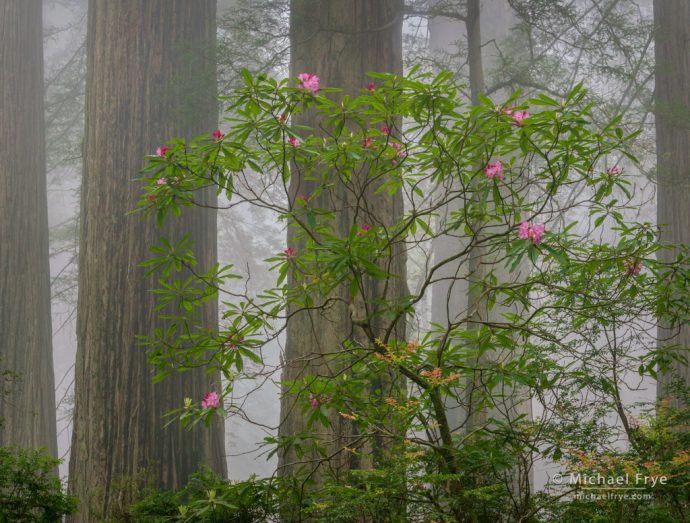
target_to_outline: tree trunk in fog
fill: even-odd
[[[684,0],[654,0],[654,17],[656,29],[655,51],[657,172],[657,222],[662,228],[659,241],[663,244],[690,244],[690,49],[688,45],[690,38],[690,4]],[[679,380],[685,387],[690,386],[690,367],[680,362],[674,362],[669,373],[659,377],[657,392],[660,399],[672,396],[671,383]],[[676,345],[687,350],[690,345],[690,325],[686,324],[672,326],[666,325],[658,330],[659,345]],[[659,259],[664,262],[673,261],[678,253],[677,249],[659,250]],[[674,398],[670,404],[678,406],[680,402]]]
[[[514,308],[508,309],[497,304],[489,311],[486,298],[482,296],[481,284],[492,273],[500,284],[518,280],[524,268],[519,268],[517,273],[512,274],[498,261],[502,256],[483,242],[486,236],[500,232],[480,222],[473,224],[475,238],[466,237],[459,231],[439,235],[433,242],[434,263],[437,263],[454,255],[473,241],[477,242],[467,259],[446,265],[440,275],[449,279],[434,284],[432,299],[432,321],[441,325],[456,323],[469,314],[467,328],[477,328],[489,322],[500,322],[504,312],[520,312]],[[491,46],[482,47],[483,42],[494,41],[498,47],[513,21],[510,4],[503,0],[467,0],[463,21],[431,20],[432,41],[447,45],[465,38],[467,46],[468,77],[470,104],[479,105],[479,96],[485,92],[485,73],[490,73],[495,65],[496,57],[491,54]],[[464,382],[464,390],[458,390],[459,401],[447,401],[448,419],[454,433],[468,433],[487,424],[490,417],[497,419],[514,419],[523,413],[531,418],[531,403],[528,391],[523,388],[501,386],[492,391],[495,408],[478,410],[476,395],[488,393],[475,375]],[[505,479],[512,491],[526,493],[531,482],[530,468],[526,464],[512,470]],[[493,361],[506,361],[516,356],[505,351],[494,351],[483,355],[471,363],[478,369]],[[455,201],[446,208],[439,221],[439,231],[447,228],[449,218],[461,209]],[[433,30],[441,32],[434,36]],[[455,31],[453,35],[442,34]],[[462,190],[456,186],[451,190]],[[488,29],[483,39],[484,29]]]
[[[200,266],[206,268],[216,260],[216,215],[206,208],[183,212],[181,218],[169,219],[164,231],[157,228],[152,220],[126,214],[135,208],[143,185],[135,180],[146,156],[175,136],[188,138],[213,131],[217,124],[214,48],[216,0],[90,0],[88,8],[86,114],[81,212],[75,415],[70,467],[70,490],[80,498],[80,514],[72,520],[87,522],[114,515],[132,499],[132,492],[117,490],[123,481],[132,480],[139,486],[148,481],[157,488],[176,489],[184,485],[191,473],[204,463],[223,475],[226,471],[222,422],[218,421],[209,430],[199,426],[190,432],[174,422],[164,429],[166,411],[181,407],[185,396],[199,401],[204,392],[218,387],[218,376],[207,377],[203,370],[175,374],[154,386],[145,351],[134,338],[163,325],[154,312],[154,278],[146,278],[138,264],[149,257],[148,249],[161,235],[177,242],[186,231],[194,238]],[[217,325],[217,304],[208,304],[205,323]],[[204,194],[200,203],[215,203],[212,194]]]
[[[17,381],[10,383],[0,383],[0,390],[8,385],[8,396],[0,392],[0,446],[12,443],[26,447],[45,447],[53,456],[57,456],[50,294],[44,124],[42,6],[41,0],[1,0],[0,8],[0,371],[7,370],[16,375]]]
[[[291,5],[291,77],[306,72],[319,75],[322,85],[343,88],[346,95],[359,95],[371,80],[365,73],[372,71],[402,73],[402,0],[292,0]],[[359,327],[353,328],[348,308],[349,294],[345,287],[334,292],[339,301],[324,311],[301,312],[288,321],[283,380],[294,380],[309,375],[331,376],[335,369],[327,354],[344,350],[342,341],[359,335]],[[387,227],[403,214],[402,194],[374,196],[372,187],[364,192],[364,201],[356,202],[352,194],[337,183],[332,191],[324,190],[320,197],[308,200],[310,206],[337,211],[335,233],[346,237],[355,218],[355,206],[359,204],[359,225],[366,223]],[[336,476],[349,469],[371,467],[378,450],[386,444],[377,440],[372,448],[360,448],[360,454],[342,452],[343,447],[360,447],[351,423],[336,414],[331,418],[332,430],[321,441],[330,453],[339,453],[329,464],[318,469],[312,478],[318,483],[324,478],[326,468]],[[405,258],[401,248],[394,250],[391,272],[401,276],[395,283],[392,279],[384,292],[384,282],[367,281],[364,299],[373,304],[374,295],[394,301],[405,294]],[[306,429],[306,423],[293,395],[284,395],[281,404],[280,436],[294,435]],[[316,182],[293,177],[290,184],[291,198],[301,195],[311,196]],[[291,451],[280,458],[280,473],[287,476],[295,473],[297,459]],[[295,117],[294,124],[318,127],[318,120],[312,111]],[[372,384],[371,399],[375,401],[382,388],[396,378],[388,376]],[[299,251],[304,245],[296,241],[291,227],[288,233],[288,243]],[[398,339],[404,337],[404,325],[397,332]],[[306,458],[318,459],[314,454]]]

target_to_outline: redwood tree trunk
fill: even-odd
[[[354,96],[361,94],[371,80],[366,72],[402,73],[402,1],[396,0],[291,0],[291,77],[306,72],[319,75],[322,85],[345,89],[343,94]],[[296,380],[307,374],[328,376],[337,370],[329,355],[343,350],[343,341],[358,335],[358,327],[353,328],[347,288],[336,290],[337,301],[325,310],[298,313],[288,321],[283,380]],[[356,199],[358,181],[354,180],[352,192],[338,184],[309,201],[309,206],[335,211],[337,233],[346,237],[357,212],[360,225],[364,223],[386,227],[402,216],[403,206],[401,194],[374,196],[372,188],[361,191],[362,199]],[[350,423],[336,414],[331,418],[332,430],[325,432],[321,440],[329,454],[334,454],[328,465],[319,462],[316,455],[307,456],[304,460],[315,459],[310,466],[316,469],[311,477],[318,483],[328,471],[335,476],[348,469],[369,467],[381,441],[360,443]],[[405,257],[400,247],[393,253],[391,271],[401,277],[390,280],[386,292],[383,282],[368,281],[364,299],[374,304],[374,297],[396,300],[405,294]],[[299,406],[295,407],[295,396],[284,394],[281,404],[280,436],[296,435],[307,428]],[[311,196],[316,182],[294,177],[290,187],[292,198],[301,195]],[[285,453],[280,460],[280,472],[288,476],[295,473],[299,461],[293,453]],[[318,128],[318,120],[312,112],[299,115],[293,123]],[[372,385],[371,396],[374,401],[386,381],[397,378],[383,377]],[[290,227],[287,242],[299,250],[303,247]],[[361,449],[359,454],[344,452],[345,447]],[[402,325],[398,337],[404,336]]]
[[[0,371],[7,370],[16,375],[16,382],[0,384],[0,389],[9,388],[8,394],[0,394],[0,445],[12,443],[27,447],[45,447],[53,456],[57,454],[50,298],[44,121],[43,76],[42,2],[38,0],[1,0],[0,5],[0,306]]]
[[[161,323],[154,308],[154,278],[146,278],[138,264],[149,257],[148,248],[163,235],[175,242],[187,231],[194,238],[201,267],[208,267],[216,258],[216,214],[205,209],[184,212],[180,218],[169,220],[164,231],[157,228],[152,220],[126,214],[135,208],[143,186],[135,180],[146,156],[174,137],[188,138],[213,131],[217,124],[214,48],[216,0],[90,0],[88,8],[86,118],[83,179],[81,204],[79,299],[78,307],[75,417],[70,468],[71,491],[80,497],[80,514],[73,520],[87,522],[114,515],[133,498],[131,492],[117,490],[123,479],[141,485],[145,480],[157,488],[176,489],[184,485],[191,473],[204,463],[223,475],[226,471],[222,422],[215,423],[210,430],[199,426],[190,432],[174,422],[164,429],[166,412],[181,407],[185,396],[198,401],[205,391],[218,387],[218,376],[207,377],[203,370],[176,374],[155,385],[144,348],[137,344],[136,335],[151,334]],[[217,324],[217,304],[207,306],[206,324]],[[206,203],[213,203],[211,194],[205,194]]]
[[[690,4],[683,0],[654,0],[654,16],[656,28],[655,56],[656,60],[656,114],[657,158],[657,221],[662,227],[659,241],[663,244],[690,244],[690,149],[690,125],[687,120],[690,109],[690,50],[687,45],[690,38]],[[685,386],[690,386],[690,366],[676,360],[671,366],[670,372],[658,379],[658,395],[660,399],[672,396],[671,382],[678,381]],[[687,350],[690,346],[690,325],[683,323],[679,325],[663,325],[658,334],[660,345],[676,345]],[[678,253],[677,249],[659,250],[659,259],[664,262],[672,262]],[[673,396],[671,404],[678,407],[680,402]]]

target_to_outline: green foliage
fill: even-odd
[[[48,455],[43,450],[23,449],[13,446],[0,447],[0,522],[5,523],[40,522],[46,523],[60,521],[62,516],[74,513],[77,507],[77,498],[64,493],[62,484],[56,473],[60,461]]]
[[[147,495],[131,507],[130,511],[133,521],[144,523],[159,523],[173,521],[185,522],[232,523],[256,523],[268,521],[269,517],[276,514],[276,489],[270,481],[253,479],[239,482],[230,482],[219,477],[209,470],[204,470],[193,475],[185,488],[177,492],[155,491]]]
[[[593,465],[611,459],[640,472],[652,461],[660,463],[655,475],[676,475],[689,450],[686,438],[670,439],[668,455],[661,460],[642,436],[659,423],[659,415],[633,426],[631,408],[620,396],[627,375],[655,377],[688,348],[655,343],[656,322],[677,323],[690,319],[690,303],[683,289],[689,277],[687,247],[673,264],[658,262],[657,228],[628,218],[635,204],[634,187],[618,165],[605,165],[611,156],[636,161],[627,146],[637,133],[624,133],[617,117],[597,127],[580,84],[561,101],[541,94],[518,105],[518,93],[500,105],[485,97],[477,108],[464,105],[450,74],[420,75],[414,70],[406,77],[371,73],[377,86],[356,97],[341,96],[337,89],[323,88],[316,93],[262,76],[243,75],[245,86],[228,98],[230,131],[219,140],[206,135],[190,142],[172,141],[167,154],[152,158],[143,172],[147,186],[139,208],[161,222],[193,205],[196,191],[212,186],[233,205],[255,205],[269,209],[290,229],[290,246],[266,260],[275,275],[275,285],[253,296],[225,291],[242,274],[232,266],[198,267],[189,238],[174,246],[163,238],[147,267],[160,276],[159,297],[171,326],[144,339],[159,377],[201,365],[220,370],[225,378],[223,408],[204,408],[197,399],[188,399],[176,414],[187,426],[241,410],[232,401],[236,379],[251,379],[264,362],[262,350],[282,332],[284,322],[300,311],[328,314],[334,302],[345,302],[352,327],[328,352],[328,372],[314,366],[282,386],[306,420],[304,432],[268,438],[269,456],[277,452],[294,460],[294,476],[280,481],[281,512],[318,521],[418,521],[575,520],[590,509],[615,522],[609,505],[588,504],[551,485],[545,492],[534,494],[528,476],[537,459],[552,460],[573,473],[600,470]],[[426,325],[419,310],[435,285],[444,278],[469,285],[467,310],[453,310],[449,301],[447,318]],[[656,492],[664,502],[646,503],[654,517],[686,517],[689,502],[668,485]],[[408,277],[395,264],[404,254],[420,257],[413,291],[401,297],[386,283]],[[198,312],[205,301],[228,295],[219,331],[209,330]],[[290,119],[305,110],[319,114],[322,130],[288,125]],[[386,216],[376,205],[389,195],[403,195],[406,211]],[[454,242],[449,256],[423,257],[433,240]],[[218,489],[213,488],[199,506],[222,511]],[[310,194],[291,194],[289,187],[293,175],[310,184]],[[530,419],[523,406],[537,403],[543,415]],[[501,160],[501,176],[491,175],[488,167]],[[654,437],[669,438],[672,431],[654,432]],[[182,267],[193,274],[180,279]],[[452,268],[456,276],[439,275]]]

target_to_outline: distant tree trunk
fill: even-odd
[[[89,522],[112,516],[132,499],[132,492],[117,490],[127,480],[139,485],[146,481],[158,488],[177,489],[185,484],[190,474],[204,463],[223,475],[226,471],[222,422],[218,421],[210,430],[199,427],[189,432],[175,422],[164,428],[166,411],[181,407],[185,396],[199,401],[204,392],[218,387],[218,376],[207,377],[203,370],[176,374],[154,386],[145,350],[134,338],[162,325],[154,308],[154,278],[146,278],[138,264],[149,257],[148,247],[164,236],[176,242],[186,231],[192,235],[201,267],[207,267],[216,260],[216,215],[205,208],[188,211],[161,230],[151,221],[126,214],[136,207],[143,186],[135,180],[146,156],[173,137],[188,138],[215,130],[217,123],[215,64],[215,0],[90,0],[88,8],[86,118],[81,209],[75,415],[70,467],[71,491],[80,497],[80,513],[72,521]],[[212,303],[205,312],[206,324],[217,325],[217,304]],[[215,203],[210,192],[201,203]]]
[[[323,85],[343,88],[345,94],[353,96],[360,94],[370,81],[367,72],[402,73],[402,0],[292,0],[291,5],[291,73],[293,77],[305,71],[320,76]],[[358,327],[353,327],[347,303],[350,299],[347,288],[340,288],[335,293],[340,300],[324,311],[301,312],[288,320],[283,380],[295,380],[306,374],[328,376],[335,372],[329,355],[343,350],[343,341],[358,335]],[[352,193],[337,185],[330,191],[325,191],[318,198],[310,199],[310,206],[336,211],[338,234],[347,235],[355,219],[355,207],[359,212],[358,221],[387,228],[403,214],[402,194],[374,196],[372,188],[363,193],[364,201],[355,202]],[[377,448],[384,443],[377,441],[358,454],[343,452],[344,447],[359,447],[351,424],[336,414],[331,420],[333,425],[331,433],[321,439],[330,453],[339,453],[328,464],[318,468],[312,478],[318,483],[328,469],[335,477],[347,469],[370,467]],[[395,301],[405,293],[405,256],[400,248],[394,252],[391,272],[400,276],[385,290],[382,282],[368,281],[364,300],[372,304],[374,296]],[[295,407],[296,396],[284,394],[281,404],[280,436],[294,435],[306,430],[306,422],[299,407]],[[315,182],[294,177],[290,187],[292,199],[301,194],[309,196],[316,186]],[[292,452],[281,456],[279,465],[281,474],[288,476],[294,474],[298,460]],[[312,111],[298,116],[293,123],[318,128],[318,119]],[[299,250],[301,246],[290,229],[287,242]],[[372,398],[381,393],[382,382],[372,383]],[[397,337],[405,336],[402,326]]]
[[[26,447],[45,447],[52,455],[57,456],[57,449],[51,324],[45,153],[43,81],[42,1],[38,0],[1,0],[0,8],[0,371],[7,370],[16,375],[17,381],[9,385],[8,395],[0,394],[0,445],[11,443]],[[0,389],[7,385],[0,374]]]
[[[483,295],[482,283],[492,274],[500,284],[515,281],[518,276],[507,271],[497,259],[496,249],[486,246],[485,237],[497,231],[486,223],[479,221],[473,224],[475,237],[464,236],[461,228],[437,236],[433,243],[434,263],[448,259],[467,246],[470,241],[476,242],[467,258],[446,265],[438,275],[446,279],[434,285],[432,299],[432,321],[441,325],[456,323],[468,315],[467,328],[473,329],[492,322],[500,322],[504,312],[520,312],[514,308],[509,309],[497,304],[489,311],[487,299]],[[477,106],[480,102],[479,96],[485,93],[485,73],[491,73],[496,64],[490,46],[483,47],[483,42],[495,40],[500,46],[500,39],[506,34],[514,20],[508,2],[501,0],[467,0],[465,11],[456,13],[463,17],[452,21],[432,20],[431,28],[447,33],[432,36],[432,41],[448,45],[459,40],[466,40],[466,49],[470,103]],[[477,408],[478,397],[489,393],[481,383],[478,373],[464,381],[463,390],[457,390],[458,401],[446,401],[448,421],[454,433],[469,433],[487,424],[490,418],[514,419],[521,414],[531,415],[531,403],[528,391],[524,388],[501,386],[492,391],[493,409]],[[504,477],[511,491],[526,493],[530,489],[531,473],[528,466],[518,466]],[[480,369],[495,361],[505,361],[516,356],[503,351],[493,351],[478,357],[473,363],[476,368]],[[462,211],[461,203],[456,201],[446,207],[440,217],[438,227],[441,232],[449,227],[450,217]],[[452,190],[463,190],[457,186],[453,186]]]
[[[690,49],[687,44],[690,39],[690,4],[683,0],[654,0],[654,17],[656,29],[655,51],[657,174],[657,223],[662,226],[660,240],[661,244],[690,244],[690,148]],[[690,366],[681,362],[674,362],[669,372],[659,378],[657,391],[660,400],[672,396],[671,406],[680,406],[680,401],[672,393],[671,383],[678,382],[686,387],[690,385]],[[687,351],[690,346],[690,324],[684,323],[679,325],[665,325],[658,329],[659,345],[677,345]],[[663,262],[672,262],[678,253],[677,249],[659,250],[659,259]]]

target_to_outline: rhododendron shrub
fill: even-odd
[[[653,460],[653,451],[642,445],[620,392],[630,374],[654,376],[683,352],[670,341],[657,346],[654,329],[659,318],[670,323],[688,318],[688,302],[683,296],[686,257],[666,266],[655,259],[657,230],[649,224],[626,221],[626,208],[635,200],[626,172],[608,167],[610,160],[636,162],[625,146],[632,137],[612,123],[598,130],[592,125],[584,91],[578,87],[563,101],[542,95],[520,102],[518,94],[498,104],[484,97],[478,107],[466,106],[449,74],[429,76],[413,72],[407,78],[373,73],[376,85],[363,78],[361,96],[345,97],[310,73],[283,82],[244,74],[245,86],[226,100],[229,114],[224,136],[215,131],[190,142],[169,139],[167,149],[149,157],[140,208],[161,222],[195,204],[197,191],[213,188],[226,197],[229,206],[260,205],[293,230],[300,245],[281,245],[267,261],[275,275],[275,285],[253,296],[227,292],[231,280],[246,278],[241,258],[228,266],[199,267],[190,237],[175,246],[163,239],[144,266],[160,275],[159,296],[171,325],[145,340],[160,377],[200,365],[221,369],[225,388],[202,400],[190,398],[176,414],[189,426],[217,415],[240,415],[252,398],[233,404],[235,382],[262,377],[265,347],[279,338],[294,310],[328,308],[330,300],[347,300],[353,329],[328,351],[336,373],[305,376],[282,387],[296,397],[308,431],[266,440],[273,454],[291,448],[305,464],[281,489],[310,520],[335,521],[335,511],[351,510],[358,517],[389,517],[391,521],[518,519],[527,520],[552,511],[567,489],[554,486],[535,496],[530,475],[538,459],[581,468],[577,456],[610,454],[614,441],[637,452],[633,460]],[[437,281],[467,282],[486,315],[464,306],[428,323],[424,306]],[[370,454],[368,470],[334,471],[329,481],[309,485],[315,467],[330,474],[326,435],[335,423],[351,427],[354,435],[334,452],[351,456],[353,464]],[[364,282],[408,277],[391,271],[393,257],[407,252],[410,293],[402,298],[362,291]],[[406,208],[400,216],[384,220],[365,198],[372,190],[379,194],[403,193]],[[217,331],[200,321],[202,303],[220,298],[224,312]],[[318,112],[322,129],[290,128],[290,118],[301,111]],[[292,194],[287,188],[292,176],[313,180],[314,192]],[[427,253],[437,236],[454,243],[447,258]],[[341,224],[338,203],[346,193],[352,223]],[[534,418],[509,406],[511,401],[530,404],[539,415]],[[482,279],[466,272],[472,258],[481,260]],[[179,277],[181,268],[191,269],[191,276]],[[372,383],[389,383],[372,393]],[[334,201],[333,207],[318,207],[321,201]],[[447,267],[459,267],[450,277]]]

